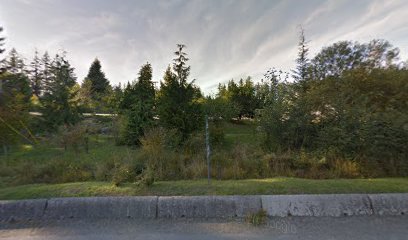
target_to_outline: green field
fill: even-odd
[[[57,184],[38,184],[24,185],[13,187],[0,188],[0,199],[30,199],[35,198],[68,197],[103,196],[130,196],[153,195],[163,196],[172,195],[249,195],[284,194],[318,194],[341,193],[395,193],[408,192],[408,178],[389,178],[367,179],[344,179],[316,180],[293,178],[271,178],[267,179],[236,180],[216,181],[212,181],[209,186],[206,180],[168,181],[162,181],[156,182],[149,188],[130,183],[116,188],[113,184],[105,182],[84,182]]]

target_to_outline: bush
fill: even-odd
[[[95,171],[94,176],[95,174],[95,179],[99,181],[111,181],[113,176],[115,167],[115,163],[113,158],[111,158],[106,161],[104,161],[96,165]]]
[[[153,185],[155,178],[154,180],[154,175],[153,171],[152,171],[149,169],[147,169],[144,173],[141,179],[141,183],[144,185],[149,187],[149,186]]]
[[[174,150],[178,144],[179,136],[175,130],[169,130],[162,128],[154,128],[147,131],[142,139],[140,140],[142,145],[141,149],[143,157],[146,159],[146,168],[154,172],[155,178],[160,179],[170,179],[179,178],[183,176],[183,171],[185,170],[182,157],[183,157],[182,152],[178,153]]]
[[[281,176],[293,176],[294,165],[295,165],[293,156],[287,153],[281,154],[270,153],[263,156],[262,160],[266,166],[266,170],[269,170],[267,174],[267,177]]]
[[[123,115],[120,115],[113,119],[112,133],[115,141],[116,146],[117,145],[125,145],[126,142],[124,137],[126,133],[127,125],[127,117]]]
[[[80,147],[80,145],[84,147],[86,151],[88,151],[89,141],[88,131],[87,126],[79,124],[78,124],[70,126],[71,125],[65,125],[59,128],[58,135],[58,137],[65,150],[69,149],[67,148],[71,148],[76,152],[74,153],[79,153]]]

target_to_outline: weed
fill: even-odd
[[[267,220],[267,212],[263,209],[262,209],[255,213],[251,213],[246,216],[246,222],[247,222],[255,226],[260,226],[265,224]]]

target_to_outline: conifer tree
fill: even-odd
[[[41,95],[42,87],[42,82],[41,65],[41,61],[39,57],[38,56],[38,52],[36,49],[34,56],[34,57],[30,65],[29,75],[31,84],[32,92],[35,96],[39,97]]]
[[[128,120],[126,129],[125,138],[125,142],[130,145],[139,144],[139,138],[143,136],[146,129],[147,129],[153,125],[155,92],[154,86],[152,80],[152,66],[148,63],[141,67],[137,81],[131,85],[128,85],[125,97],[124,98],[127,102],[125,112]]]
[[[9,53],[3,64],[4,66],[3,68],[8,72],[12,74],[24,74],[25,72],[25,64],[23,59],[16,50],[14,47]]]
[[[160,124],[165,128],[178,130],[184,140],[194,131],[198,130],[203,124],[203,113],[201,104],[199,104],[198,99],[202,97],[199,88],[194,85],[194,81],[190,82],[187,82],[190,72],[190,66],[186,65],[188,60],[187,55],[184,51],[185,45],[181,44],[177,44],[177,50],[175,53],[176,57],[173,61],[173,67],[172,71],[169,66],[165,73],[159,94],[157,107],[160,121]]]
[[[296,68],[293,72],[293,78],[298,82],[302,82],[307,81],[310,62],[308,58],[308,54],[309,50],[308,48],[304,30],[302,26],[300,26],[299,34],[298,51],[298,56],[296,60],[297,65]]]
[[[77,91],[73,90],[76,83],[76,78],[74,74],[74,70],[66,58],[64,53],[63,55],[56,55],[50,67],[50,80],[45,88],[45,91],[43,95],[40,99],[42,104],[42,110],[43,116],[47,125],[51,130],[55,130],[59,125],[66,124],[75,124],[79,119],[76,99]]]
[[[91,87],[92,95],[93,99],[98,100],[101,96],[102,94],[106,93],[107,90],[110,85],[108,80],[105,76],[104,72],[102,72],[101,67],[102,69],[100,61],[96,58],[93,62],[85,79],[85,81],[90,81],[91,83]]]

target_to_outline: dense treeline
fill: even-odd
[[[266,72],[262,81],[255,81],[250,77],[219,84],[216,94],[205,97],[198,86],[189,79],[190,69],[185,45],[178,44],[173,62],[166,70],[158,88],[153,84],[151,64],[147,63],[140,67],[137,79],[122,86],[111,86],[98,59],[94,60],[87,75],[80,86],[65,53],[60,53],[51,58],[46,51],[41,58],[37,52],[28,66],[15,49],[11,50],[2,62],[0,81],[0,142],[6,155],[11,145],[21,142],[36,143],[41,134],[65,134],[64,144],[69,144],[76,134],[87,143],[87,134],[92,132],[90,125],[83,124],[83,113],[112,113],[115,117],[112,131],[117,144],[135,146],[140,146],[147,162],[143,163],[144,179],[149,182],[154,178],[164,179],[200,177],[204,166],[204,142],[203,138],[204,116],[209,115],[215,174],[218,178],[266,177],[274,174],[313,177],[326,177],[381,176],[404,176],[408,174],[408,70],[406,64],[399,60],[399,50],[385,40],[375,40],[365,43],[342,41],[324,48],[315,56],[309,59],[309,51],[303,30],[301,30],[295,69],[290,74],[273,68]],[[239,123],[245,121],[256,126],[257,145],[228,147],[224,129],[229,122]],[[30,116],[29,111],[42,113]],[[326,171],[336,172],[331,175],[324,175]],[[311,175],[303,171],[312,171],[316,174]],[[229,168],[233,173],[225,173]]]

